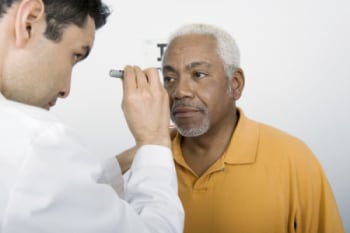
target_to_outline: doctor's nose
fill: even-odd
[[[65,84],[61,90],[59,92],[59,97],[61,98],[65,98],[69,95],[71,86],[71,77],[70,75],[67,79],[67,80]]]

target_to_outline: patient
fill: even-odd
[[[165,87],[170,97],[171,120],[176,124],[177,133],[173,138],[172,145],[178,180],[180,198],[185,208],[185,233],[230,233],[235,232],[244,233],[295,233],[342,233],[344,230],[335,199],[322,167],[313,153],[301,140],[280,130],[248,118],[236,104],[243,92],[245,80],[244,73],[240,65],[240,57],[238,48],[232,36],[216,26],[203,24],[190,24],[179,28],[171,37],[164,55],[162,67]]]

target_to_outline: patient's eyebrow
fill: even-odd
[[[197,62],[192,62],[188,64],[185,66],[186,70],[190,70],[194,68],[202,66],[202,67],[205,66],[203,67],[210,68],[211,66],[211,64],[207,62],[203,61],[195,61]],[[167,71],[176,72],[175,68],[170,65],[164,65],[162,70],[165,71]]]
[[[170,65],[164,65],[162,69],[163,71],[167,71],[176,72],[174,68]]]
[[[186,65],[186,69],[190,69],[201,66],[204,66],[208,68],[212,65],[211,64],[207,62],[203,61],[199,61],[197,62],[191,62],[190,64]]]

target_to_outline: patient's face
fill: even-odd
[[[228,90],[228,80],[224,70],[222,62],[216,51],[216,41],[212,36],[191,34],[191,35],[182,36],[175,39],[168,47],[164,57],[163,68],[164,86],[168,92],[171,100],[171,117],[181,134],[188,137],[199,136],[205,133],[219,125],[225,123],[225,119],[229,116],[228,111],[232,111],[233,105],[233,99]]]

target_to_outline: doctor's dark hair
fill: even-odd
[[[64,29],[68,26],[73,24],[79,27],[83,27],[87,20],[87,16],[92,17],[95,22],[96,30],[103,26],[106,22],[110,12],[109,8],[100,0],[42,0],[45,6],[45,10],[47,27],[45,32],[45,36],[49,39],[58,42],[61,40]],[[0,0],[0,18],[5,14],[7,9],[11,7],[14,3],[18,3],[23,0]]]

